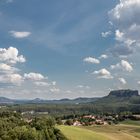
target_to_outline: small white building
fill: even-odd
[[[73,126],[81,126],[82,125],[79,121],[75,121],[73,124]]]

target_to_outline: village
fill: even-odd
[[[104,117],[97,115],[98,116],[94,115],[85,115],[83,116],[82,116],[78,118],[71,119],[65,120],[62,121],[64,125],[69,125],[78,126],[82,126],[97,125],[107,125],[116,124],[118,123],[117,119],[118,121],[118,116],[116,115],[115,117],[109,116],[102,116]]]
[[[84,115],[76,118],[64,120],[62,120],[62,124],[65,125],[81,126],[85,126],[100,125],[111,125],[115,124],[113,125],[117,124],[122,121],[130,119],[128,120],[140,120],[140,115],[102,115],[104,116],[100,115]]]

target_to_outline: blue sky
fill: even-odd
[[[110,90],[126,88],[139,89],[140,85],[140,79],[139,72],[140,68],[139,63],[139,52],[140,42],[139,38],[140,24],[140,20],[137,18],[140,13],[140,0],[109,0],[105,1],[99,0],[41,0],[37,0],[0,0],[0,96],[3,96],[13,98],[23,99],[37,98],[54,99],[84,97],[94,97],[107,95]]]

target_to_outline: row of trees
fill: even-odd
[[[0,140],[67,140],[67,138],[63,135],[59,129],[55,128],[55,122],[52,118],[48,116],[48,117],[35,118],[29,123],[25,122],[21,115],[16,113],[10,112],[1,112],[0,115]]]
[[[97,114],[101,114],[99,115],[106,113],[115,113],[117,114],[121,112],[128,111],[132,112],[134,114],[139,114],[140,112],[140,104],[128,104],[114,103],[116,104],[108,103],[100,103],[94,104],[91,103],[87,104],[56,104],[58,105],[52,104],[35,104],[37,105],[31,104],[13,105],[8,107],[8,109],[15,111],[14,110],[18,111],[16,112],[21,112],[34,110],[36,112],[49,112],[47,113],[55,116],[56,115],[75,115],[90,114],[92,113]]]

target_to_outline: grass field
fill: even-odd
[[[116,125],[112,126],[114,125],[108,126],[110,125],[102,126],[91,126],[83,127],[65,126],[58,126],[58,127],[69,140],[140,140],[140,126],[136,125],[131,125],[126,123],[124,124]]]
[[[133,125],[140,126],[140,121],[127,120],[126,120],[122,122],[122,124],[131,125]]]
[[[58,127],[66,137],[70,140],[108,140],[108,138],[106,138],[106,137],[99,134],[90,130],[77,127],[71,126],[58,126]]]
[[[93,131],[101,134],[109,138],[109,140],[140,140],[140,127],[138,126],[131,125],[127,125],[119,124],[121,125],[107,126],[98,126],[88,127],[84,127],[84,129],[92,130]]]

